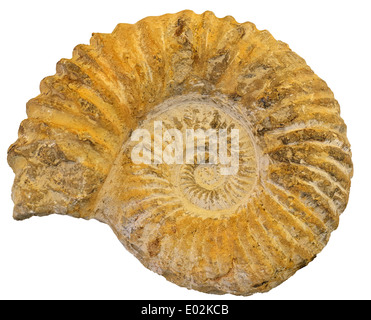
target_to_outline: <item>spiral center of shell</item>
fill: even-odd
[[[212,190],[218,187],[225,181],[224,177],[220,173],[219,167],[217,165],[209,164],[201,164],[194,170],[195,183],[207,190]]]
[[[190,95],[172,99],[161,104],[142,121],[137,131],[141,133],[143,140],[135,139],[126,146],[126,154],[132,154],[140,140],[142,150],[140,154],[142,162],[138,161],[131,164],[133,175],[138,175],[135,184],[139,181],[154,192],[146,196],[152,199],[164,199],[168,202],[173,202],[175,208],[181,207],[191,213],[209,213],[215,211],[220,213],[243,204],[247,204],[249,196],[256,183],[258,176],[258,167],[257,154],[250,128],[238,111],[224,100],[213,100]],[[170,195],[166,190],[175,190]],[[152,141],[144,141],[147,136]]]

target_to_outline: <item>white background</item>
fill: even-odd
[[[1,172],[0,253],[0,299],[247,299],[370,299],[371,235],[371,171],[370,119],[371,115],[371,68],[370,64],[371,44],[370,1],[264,1],[260,0],[226,1],[141,1],[68,1],[2,1],[0,7],[0,62],[1,66],[0,89],[1,123],[0,168]],[[56,62],[62,58],[70,58],[75,44],[88,43],[92,32],[110,33],[119,22],[133,23],[147,16],[178,12],[188,8],[199,14],[210,9],[220,18],[230,14],[239,22],[252,21],[260,29],[268,29],[275,38],[288,43],[331,88],[341,106],[341,115],[348,126],[348,137],[351,143],[355,170],[348,207],[341,217],[339,228],[333,232],[329,243],[316,259],[280,286],[267,293],[244,297],[208,295],[176,286],[158,275],[146,269],[122,246],[108,226],[98,222],[53,215],[41,218],[35,217],[20,222],[12,219],[11,187],[15,176],[6,161],[7,147],[16,140],[19,123],[26,117],[25,104],[31,98],[39,94],[39,81],[46,76],[54,74]]]

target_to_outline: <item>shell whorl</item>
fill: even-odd
[[[111,34],[94,34],[89,45],[79,45],[74,49],[72,58],[58,61],[56,75],[43,79],[40,86],[41,94],[27,103],[27,119],[22,122],[18,139],[8,150],[8,161],[16,174],[12,195],[15,204],[14,217],[18,219],[54,213],[97,219],[109,224],[121,242],[147,267],[179,285],[206,292],[244,295],[267,291],[281,283],[312,260],[325,246],[347,204],[353,170],[349,143],[346,136],[346,126],[341,118],[339,105],[330,89],[287,45],[274,39],[268,31],[258,31],[252,23],[238,23],[231,17],[217,18],[210,12],[199,15],[188,10],[174,14],[146,18],[133,25],[119,24]],[[185,137],[187,129],[239,129],[239,168],[234,175],[221,175],[221,164],[134,164],[130,156],[135,144],[130,138],[134,130],[142,128],[152,132],[156,121],[161,121],[163,129],[177,128]]]

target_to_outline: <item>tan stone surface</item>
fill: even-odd
[[[12,197],[15,204],[13,218],[21,220],[34,215],[63,214],[89,219],[94,218],[110,225],[119,239],[145,266],[181,286],[206,292],[245,295],[267,291],[278,285],[313,260],[326,244],[347,204],[352,173],[351,151],[338,103],[330,89],[286,44],[275,40],[268,31],[258,31],[252,23],[238,23],[231,17],[219,19],[210,11],[198,16],[190,10],[158,17],[148,17],[133,25],[119,24],[111,34],[94,34],[89,45],[79,45],[74,49],[72,59],[62,59],[57,65],[57,74],[43,79],[40,86],[41,94],[27,103],[27,119],[20,125],[19,138],[8,150],[8,161],[15,173]],[[240,128],[240,165],[238,173],[232,176],[221,176],[217,165],[211,168],[199,165],[137,165],[132,163],[130,155],[133,145],[128,138],[135,128],[153,128],[153,121],[160,120],[169,128],[177,128],[183,131],[187,128]]]

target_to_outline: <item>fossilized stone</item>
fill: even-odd
[[[143,265],[181,286],[211,293],[228,293],[243,295],[267,291],[278,285],[312,260],[325,246],[347,204],[352,173],[351,151],[338,103],[326,83],[313,73],[309,66],[283,42],[275,40],[269,32],[257,30],[253,23],[238,23],[231,16],[220,19],[209,11],[199,15],[189,11],[157,17],[148,17],[134,24],[119,24],[111,34],[94,34],[89,45],[79,45],[74,49],[72,58],[58,61],[56,75],[43,79],[40,86],[41,94],[27,103],[27,119],[20,125],[19,138],[8,150],[8,161],[15,173],[12,197],[15,204],[13,218],[21,220],[34,215],[63,214],[89,219],[93,218],[108,224],[126,248],[140,260]],[[153,130],[154,121],[161,121],[164,129],[176,128],[184,134],[186,129],[239,129],[239,171],[232,175],[221,175],[221,164],[134,164],[130,155],[135,145],[130,136],[138,128]]]

